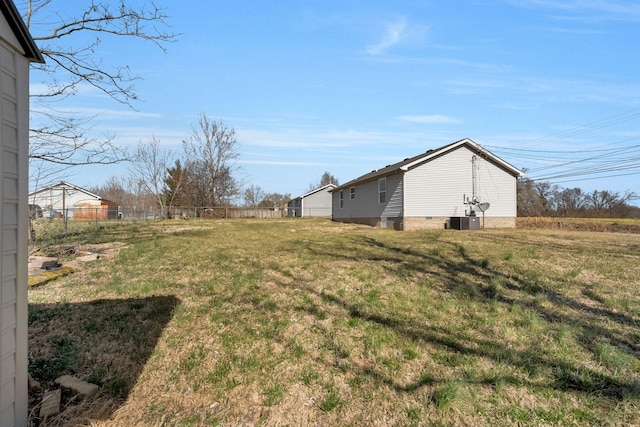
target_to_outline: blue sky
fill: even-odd
[[[468,137],[520,169],[527,168],[529,177],[587,190],[640,191],[640,4],[634,1],[594,0],[375,1],[193,1],[157,0],[167,11],[172,31],[181,35],[165,52],[139,41],[105,40],[98,53],[106,64],[127,65],[144,79],[135,84],[141,100],[133,111],[88,88],[64,101],[64,108],[101,114],[93,132],[115,134],[117,143],[131,147],[154,136],[168,149],[178,151],[202,112],[236,130],[239,144],[238,177],[248,185],[258,185],[266,191],[300,195],[327,170],[343,183],[367,172],[431,149]],[[129,173],[126,165],[78,169],[67,180],[89,188],[110,177]],[[38,75],[32,75],[32,84],[38,84]]]

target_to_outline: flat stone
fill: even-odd
[[[96,394],[99,390],[99,385],[92,384],[69,375],[64,375],[55,380],[55,384],[59,386],[63,390],[71,392],[75,396],[82,400],[83,400]]]
[[[30,256],[28,259],[29,267],[31,268],[46,269],[50,269],[58,267],[58,258],[54,257],[34,256]]]
[[[81,256],[75,258],[76,261],[81,262],[87,262],[96,261],[98,258],[98,254],[94,253],[90,253],[92,254],[89,254]]]
[[[41,419],[48,417],[54,416],[60,413],[61,393],[61,389],[57,389],[52,391],[48,391],[44,393],[40,408],[40,412],[39,415]]]

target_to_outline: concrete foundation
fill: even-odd
[[[413,230],[436,229],[445,229],[449,221],[450,217],[393,217],[391,218],[386,218],[386,228],[409,231]],[[516,217],[485,217],[479,216],[481,228],[516,228]],[[365,217],[361,218],[333,218],[333,221],[348,223],[354,223],[363,224],[378,228],[382,226],[383,223],[379,217]]]

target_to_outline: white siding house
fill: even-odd
[[[27,291],[28,235],[27,195],[28,191],[29,62],[43,62],[43,58],[32,39],[12,1],[0,0],[0,115],[2,126],[0,134],[2,159],[0,163],[2,179],[0,190],[2,205],[0,212],[1,233],[0,298],[0,426],[24,426],[28,424],[27,345],[27,321],[28,299]]]
[[[445,228],[451,217],[478,217],[485,227],[514,227],[517,213],[516,198],[516,180],[523,173],[469,139],[464,139],[456,142],[365,174],[332,190],[332,218],[336,221],[360,223],[406,230],[428,228]]]
[[[100,196],[78,186],[63,181],[58,183],[46,186],[29,193],[28,199],[31,206],[35,205],[41,208],[44,217],[60,216],[61,217],[72,218],[76,216],[86,217],[84,210],[93,210],[93,212],[104,204],[112,207],[113,215],[114,220],[117,209],[115,203],[105,200]]]
[[[332,213],[332,197],[330,191],[337,187],[333,184],[328,184],[293,199],[288,204],[288,216],[295,217],[329,217]]]

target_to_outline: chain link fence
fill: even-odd
[[[173,207],[169,208],[106,206],[79,207],[64,209],[29,209],[29,225],[30,245],[35,246],[46,245],[65,235],[67,240],[71,236],[93,230],[100,230],[104,227],[117,226],[118,223],[133,223],[141,221],[156,221],[164,219],[184,219],[184,220],[253,218],[258,219],[267,219],[282,218],[287,216],[287,210],[274,208],[251,208],[230,206],[208,207]]]
[[[287,217],[287,210],[276,208],[254,208],[230,206],[202,207],[167,207],[163,208],[151,207],[138,207],[106,206],[78,207],[63,209],[47,209],[36,211],[30,211],[30,217],[34,220],[59,220],[64,222],[71,221],[93,221],[97,223],[119,221],[150,221],[164,219],[219,219],[248,218],[267,219]]]
[[[291,207],[291,206],[287,208],[287,213],[289,217],[331,217],[332,213],[331,207],[314,207],[310,208],[306,207],[305,208],[299,207]]]

